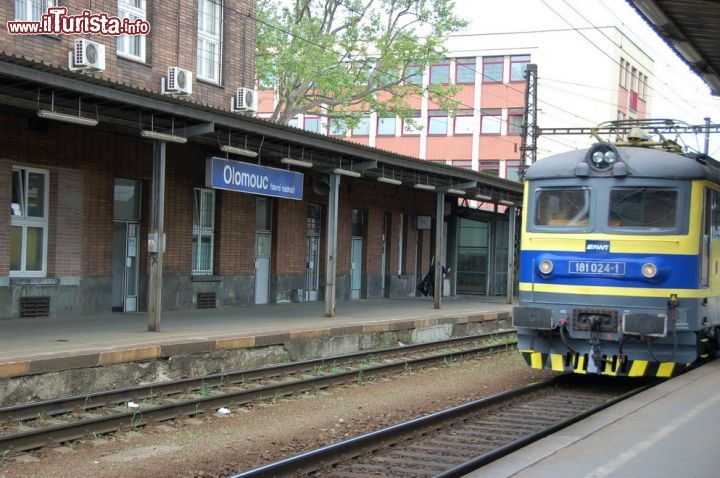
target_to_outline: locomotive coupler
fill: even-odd
[[[599,373],[602,359],[599,336],[600,326],[600,322],[597,317],[591,317],[590,322],[591,336],[589,342],[590,347],[589,360],[587,371],[590,373]]]

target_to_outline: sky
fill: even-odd
[[[625,0],[455,0],[456,14],[471,22],[465,33],[489,33],[534,31],[558,28],[578,28],[616,26],[655,61],[655,69],[650,81],[653,96],[651,116],[657,118],[671,118],[680,120],[692,125],[704,124],[704,118],[710,117],[712,123],[720,123],[720,97],[711,95],[710,89],[652,29]],[[720,159],[720,134],[711,135],[709,154]],[[579,55],[583,49],[595,48],[578,33],[578,42],[569,47],[578,49]],[[538,88],[538,96],[542,97],[542,89]],[[699,147],[703,147],[701,137]],[[563,54],[572,56],[572,52]]]

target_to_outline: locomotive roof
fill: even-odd
[[[625,163],[627,167],[627,177],[667,178],[680,179],[707,179],[714,182],[720,182],[720,163],[708,156],[697,153],[680,154],[642,147],[617,147],[620,156],[619,161]],[[537,161],[528,168],[525,174],[525,178],[530,180],[548,178],[576,177],[576,165],[585,162],[588,149],[581,149],[558,154]],[[594,176],[612,176],[606,173]]]

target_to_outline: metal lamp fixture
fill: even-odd
[[[312,162],[307,161],[299,159],[294,159],[289,157],[285,157],[281,159],[281,162],[288,165],[292,165],[300,167],[308,168],[312,168],[314,166]]]
[[[400,185],[403,183],[400,180],[383,176],[381,176],[377,178],[378,183],[379,182],[395,185]]]
[[[63,122],[87,126],[95,126],[98,124],[98,120],[94,118],[90,118],[82,116],[62,113],[51,110],[39,110],[37,113],[38,117],[46,119],[50,119]]]
[[[395,178],[395,172],[396,171],[392,170],[392,177],[386,177],[385,174],[385,168],[383,164],[382,169],[382,175],[376,179],[379,182],[395,185],[401,185],[403,181],[396,179]]]
[[[252,158],[257,157],[258,153],[254,151],[245,148],[228,145],[221,145],[220,150],[224,152],[243,156]]]
[[[352,169],[353,167],[352,160],[350,161],[350,165],[351,169],[347,169],[343,168],[342,158],[340,158],[339,166],[332,170],[333,173],[350,177],[358,178],[362,176],[361,172]]]
[[[433,185],[428,184],[424,183],[417,183],[413,185],[415,188],[424,190],[433,191],[437,188]]]
[[[151,130],[142,130],[140,133],[142,137],[157,140],[176,143],[183,144],[187,142],[187,138],[182,136],[176,136],[178,135],[164,133]]]
[[[174,134],[175,128],[175,120],[173,117],[170,129],[171,133],[165,133],[154,130],[154,115],[155,114],[151,115],[150,130],[141,130],[140,135],[145,138],[150,139],[168,142],[183,144],[187,142],[187,137],[183,136],[179,136]]]
[[[334,173],[350,177],[360,178],[362,175],[360,172],[346,169],[342,168],[334,168],[333,171]]]
[[[82,100],[78,98],[78,113],[77,115],[58,112],[54,110],[54,90],[51,94],[51,98],[50,109],[41,109],[37,112],[37,116],[41,118],[54,120],[74,124],[86,126],[96,126],[98,123],[98,119],[87,117],[81,115],[82,109]]]

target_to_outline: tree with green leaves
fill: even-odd
[[[412,95],[425,94],[443,109],[454,111],[457,105],[451,98],[458,91],[455,85],[433,84],[423,87],[418,80],[427,66],[444,58],[444,40],[447,34],[463,28],[467,23],[454,14],[454,0],[257,0],[257,46],[256,69],[261,87],[274,89],[279,100],[269,120],[284,124],[300,113],[311,113],[326,117],[333,121],[334,130],[350,128],[357,124],[362,110],[409,119],[414,113],[407,100]]]

